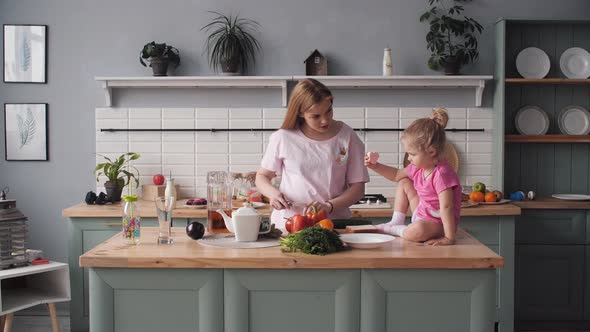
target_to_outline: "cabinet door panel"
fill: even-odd
[[[522,215],[516,219],[516,244],[585,244],[586,220],[586,212],[583,210],[523,210]]]
[[[499,228],[498,217],[492,216],[493,217],[461,218],[460,222],[459,227],[465,230],[469,233],[475,237],[481,242],[486,245],[499,245]]]
[[[540,245],[517,245],[516,251],[515,284],[516,320],[582,320],[583,291],[584,279],[583,275],[584,253],[585,248],[581,245],[556,246]]]

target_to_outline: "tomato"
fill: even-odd
[[[153,183],[156,185],[160,185],[164,184],[165,179],[163,175],[161,174],[157,174],[153,176]]]
[[[310,227],[309,223],[305,217],[299,214],[296,214],[291,218],[293,223],[292,229],[293,233],[297,232],[305,228]]]
[[[313,225],[321,220],[326,219],[326,214],[324,210],[315,210],[315,206],[311,211],[307,213],[307,218]]]

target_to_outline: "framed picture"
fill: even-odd
[[[3,46],[4,54],[4,83],[46,83],[47,70],[46,65],[47,25],[12,25],[4,24],[4,42]]]
[[[44,103],[18,104],[10,104],[7,103],[4,110],[5,142],[6,161],[48,161],[48,137],[47,114],[48,104]]]

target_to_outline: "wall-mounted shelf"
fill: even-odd
[[[237,76],[233,77],[225,76],[168,76],[164,77],[95,77],[96,81],[102,82],[102,86],[105,91],[106,103],[108,107],[112,106],[112,89],[115,88],[280,88],[282,92],[282,105],[286,107],[287,101],[287,81],[291,79],[291,76]]]
[[[530,79],[519,78],[508,78],[504,81],[509,84],[590,84],[590,79],[578,79],[556,78]]]
[[[590,143],[590,135],[565,135],[555,134],[553,135],[505,135],[505,142],[508,143]]]
[[[485,81],[492,80],[493,76],[392,76],[388,77],[380,76],[229,76],[167,76],[165,77],[96,77],[95,80],[101,82],[105,93],[107,107],[112,106],[112,88],[119,88],[280,88],[282,93],[282,107],[287,106],[287,82],[310,78],[317,79],[329,87],[334,88],[353,88],[368,89],[401,88],[462,88],[466,87],[475,89],[475,106],[481,106]]]

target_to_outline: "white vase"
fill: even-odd
[[[391,53],[391,49],[390,48],[386,48],[384,49],[383,62],[383,76],[392,76],[393,74],[392,61]]]

